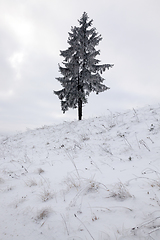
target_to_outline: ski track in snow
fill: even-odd
[[[110,113],[105,116],[80,121],[68,122],[54,126],[45,126],[41,128],[20,133],[10,136],[0,136],[0,143],[0,224],[0,240],[65,240],[78,240],[82,239],[109,240],[160,239],[160,104],[139,109],[135,109],[120,113]]]

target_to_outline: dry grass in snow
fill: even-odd
[[[130,240],[139,239],[156,240],[160,239],[160,105],[131,110],[121,113],[110,113],[101,117],[81,121],[67,122],[54,126],[45,126],[39,129],[31,130],[11,136],[1,136],[0,153],[0,223],[0,240],[9,240],[13,239],[20,240],[58,240],[62,239],[71,240],[89,239],[100,240]]]

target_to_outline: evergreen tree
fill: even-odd
[[[70,45],[68,49],[60,52],[60,56],[64,57],[63,63],[64,67],[59,65],[59,70],[62,75],[62,77],[55,78],[63,85],[63,89],[53,92],[58,96],[61,101],[61,107],[64,114],[69,108],[78,108],[78,119],[81,120],[82,118],[82,105],[87,103],[87,99],[91,91],[93,91],[97,93],[102,92],[110,88],[102,84],[104,80],[101,76],[102,72],[109,68],[113,66],[112,64],[105,64],[101,65],[99,64],[100,60],[96,59],[96,56],[100,54],[100,51],[95,49],[95,48],[99,43],[102,39],[101,35],[98,35],[95,28],[91,28],[93,20],[89,20],[87,13],[84,12],[79,22],[80,27],[72,27],[68,39],[68,44]]]

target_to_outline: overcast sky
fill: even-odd
[[[160,0],[100,0],[96,1],[90,0],[7,0],[0,0],[0,133],[6,133],[23,131],[29,128],[33,128],[60,123],[64,121],[71,121],[77,119],[77,110],[70,109],[64,114],[62,113],[59,100],[57,96],[53,94],[53,90],[58,90],[62,87],[55,78],[60,76],[58,69],[58,63],[62,62],[63,58],[59,56],[60,50],[66,50],[68,47],[67,41],[71,26],[79,26],[78,22],[84,11],[88,13],[89,18],[93,20],[93,26],[97,29],[98,33],[102,35],[103,39],[97,48],[101,51],[99,58],[102,63],[107,63],[114,64],[113,68],[103,74],[105,79],[104,83],[111,89],[97,95],[93,93],[89,96],[88,103],[83,109],[83,119],[103,115],[108,115],[108,109],[112,112],[118,112],[129,109],[160,103]]]

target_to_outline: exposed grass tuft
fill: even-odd
[[[44,170],[42,168],[38,168],[37,170],[39,175],[42,173],[44,173]]]
[[[52,209],[49,207],[45,207],[47,208],[43,208],[37,212],[37,216],[36,216],[35,220],[42,220],[49,217],[49,216],[52,212]]]
[[[43,202],[45,202],[51,199],[53,199],[53,198],[55,194],[49,191],[49,189],[45,189],[40,193],[40,197]]]

